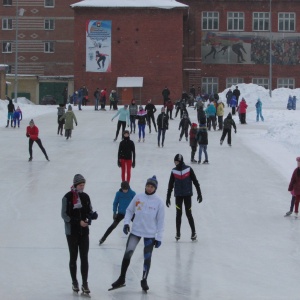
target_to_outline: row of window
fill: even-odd
[[[270,31],[271,18],[269,12],[252,12],[252,31]],[[278,32],[285,31],[294,32],[296,27],[296,14],[291,12],[278,12]],[[227,31],[245,31],[245,17],[244,12],[227,12]],[[202,12],[202,30],[219,30],[219,12]]]
[[[2,21],[2,30],[12,30],[13,28],[13,19],[9,18],[3,18]],[[47,30],[54,30],[55,28],[55,20],[53,19],[45,19],[44,22],[44,29]]]
[[[6,41],[4,42],[2,42],[2,53],[12,53],[12,42]],[[44,42],[44,52],[47,53],[54,53],[54,42],[50,41],[46,41],[48,42]]]
[[[55,0],[44,0],[44,7],[54,7],[55,5]],[[3,5],[9,6],[13,6],[12,5],[13,0],[3,0]]]
[[[201,86],[202,90],[209,94],[218,92],[219,91],[218,78],[214,77],[203,77]],[[287,88],[294,89],[295,87],[295,79],[293,78],[278,78],[277,81],[277,88]],[[252,78],[252,83],[263,87],[267,89],[269,89],[269,78]],[[226,88],[243,83],[244,82],[243,78],[226,78]]]

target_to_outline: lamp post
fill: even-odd
[[[22,7],[19,11],[18,2],[18,0],[16,0],[16,14],[15,27],[16,32],[15,43],[15,69],[14,88],[14,93],[15,99],[14,97],[14,102],[17,103],[18,84],[18,22],[19,16],[23,16],[23,15],[25,11]]]
[[[269,94],[271,99],[272,97],[272,0],[270,0],[269,5],[270,12],[268,13],[270,14],[269,21],[270,30],[269,43]]]

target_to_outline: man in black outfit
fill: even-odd
[[[154,113],[156,112],[156,108],[155,108],[154,104],[151,103],[151,99],[149,99],[147,105],[145,106],[145,110],[147,113],[147,118],[149,129],[149,133],[151,133],[151,120],[152,120],[155,130],[157,133],[157,129],[154,117]]]

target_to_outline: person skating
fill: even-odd
[[[224,102],[223,104],[222,100],[218,100],[217,103],[217,113],[218,125],[219,129],[217,130],[222,130],[223,128],[223,124],[224,108]]]
[[[18,129],[20,126],[20,122],[23,118],[22,112],[19,106],[18,106],[16,110],[14,111],[13,116],[14,128],[16,128],[16,124],[18,124]]]
[[[212,126],[215,131],[216,129],[216,108],[214,102],[211,102],[207,107],[205,111],[205,112],[207,116],[207,124],[208,130],[212,130],[211,129]]]
[[[168,126],[169,126],[168,122],[169,118],[167,114],[165,113],[165,109],[163,106],[161,109],[161,114],[159,114],[157,118],[158,136],[158,147],[160,147],[160,138],[162,135],[162,141],[161,146],[164,147],[165,135],[167,129],[168,131]]]
[[[104,243],[104,242],[111,233],[125,217],[126,210],[131,201],[134,197],[136,194],[130,187],[129,183],[126,181],[121,182],[121,187],[117,193],[116,193],[113,204],[113,222],[108,228],[102,237],[99,241],[100,245]]]
[[[173,108],[174,110],[174,105],[171,99],[168,99],[168,100],[165,105],[165,106],[167,110],[167,115],[168,115],[170,120],[173,120],[172,116]]]
[[[224,140],[227,134],[227,142],[230,147],[231,145],[231,128],[233,127],[235,131],[235,133],[237,132],[236,128],[236,124],[232,118],[232,116],[230,112],[227,117],[226,117],[224,121],[224,125],[222,135],[220,141],[220,145],[222,145]]]
[[[134,99],[132,99],[131,104],[129,106],[130,123],[130,135],[132,132],[135,133],[136,127],[136,118],[138,110],[138,108],[137,104],[136,104]]]
[[[207,150],[208,142],[208,133],[205,124],[200,124],[200,127],[197,133],[197,137],[196,138],[199,145],[198,162],[199,165],[201,162],[202,152],[203,150],[205,157],[205,161],[204,159],[203,164],[205,164],[209,163],[208,158]]]
[[[115,117],[119,116],[117,126],[116,135],[114,141],[116,141],[118,137],[121,126],[122,126],[122,133],[124,132],[126,127],[126,122],[128,127],[129,125],[129,115],[128,104],[125,104],[123,108],[120,108],[116,114],[113,117],[111,121],[113,121]]]
[[[142,141],[141,140],[141,136],[143,139],[143,143],[145,140],[145,129],[147,116],[147,112],[143,109],[143,106],[140,106],[139,109],[138,114],[137,112],[138,126],[139,131],[138,134],[139,137],[138,142]]]
[[[262,103],[260,99],[261,98],[258,98],[256,104],[255,103],[256,111],[256,122],[260,121],[259,120],[259,116],[261,119],[261,121],[264,121],[264,118],[262,114]]]
[[[70,105],[69,104],[67,112],[65,113],[64,114],[59,120],[65,120],[65,136],[67,141],[72,135],[72,130],[74,129],[73,124],[74,121],[77,127],[78,123],[75,115],[73,111],[72,110],[72,106]]]
[[[246,121],[246,111],[248,106],[244,98],[243,97],[239,105],[238,110],[240,118],[241,125],[242,124],[247,124]]]
[[[197,200],[200,204],[202,201],[202,195],[200,185],[192,168],[184,164],[183,156],[181,154],[177,154],[174,159],[175,166],[176,167],[172,169],[169,181],[166,201],[166,205],[168,208],[171,204],[171,194],[174,187],[174,191],[176,210],[176,240],[179,240],[181,236],[181,230],[182,208],[184,202],[186,215],[191,229],[191,239],[195,240],[197,237],[194,221],[192,214],[192,202],[193,190],[192,185],[193,183],[197,191]]]
[[[68,193],[66,193],[62,199],[61,217],[64,221],[65,227],[65,233],[68,245],[70,258],[69,259],[69,268],[72,281],[72,288],[74,292],[79,292],[79,286],[77,278],[77,263],[78,251],[80,256],[81,262],[82,290],[84,294],[89,294],[90,292],[88,285],[88,273],[89,265],[88,261],[89,243],[89,225],[91,225],[91,221],[98,218],[97,212],[94,212],[92,206],[90,198],[88,194],[84,192],[86,180],[81,174],[75,174],[73,181],[73,185]]]
[[[288,212],[286,212],[285,217],[289,216],[293,213],[295,202],[295,198],[296,198],[294,194],[293,195],[293,191],[291,191],[292,196],[290,206],[290,208]]]
[[[128,130],[123,131],[123,140],[120,142],[118,152],[118,159],[117,163],[119,168],[121,168],[121,175],[122,181],[126,181],[130,182],[131,176],[131,167],[134,168],[135,166],[135,146],[134,142],[130,139],[130,135]]]
[[[198,143],[197,142],[197,137],[196,139],[198,128],[196,123],[192,123],[191,126],[191,128],[189,134],[190,139],[191,155],[191,161],[192,163],[197,162],[195,159],[195,154],[197,150]]]
[[[237,103],[236,97],[233,95],[230,102],[230,106],[232,109],[232,115],[235,115],[236,111]]]
[[[125,253],[122,262],[120,277],[112,285],[112,290],[125,285],[126,273],[130,263],[131,258],[141,238],[144,238],[144,261],[142,278],[141,282],[141,286],[143,290],[147,291],[149,288],[147,281],[149,273],[153,248],[160,248],[162,241],[162,236],[164,229],[164,224],[165,212],[163,203],[161,199],[156,193],[158,182],[155,175],[154,177],[148,179],[146,183],[145,192],[136,195],[127,208],[124,220],[124,226],[123,231],[126,235],[130,232],[130,228],[129,224],[134,214],[135,216],[132,225],[131,232],[127,241]]]
[[[188,130],[190,125],[191,127],[191,122],[187,114],[184,114],[182,119],[181,120],[179,124],[179,126],[178,130],[182,129],[181,130],[179,140],[180,142],[182,139],[183,135],[185,135],[186,139],[187,142],[188,140]]]
[[[147,105],[145,106],[145,110],[147,113],[147,120],[149,128],[149,133],[151,133],[151,120],[152,120],[155,130],[157,133],[157,129],[155,121],[154,114],[156,112],[156,108],[153,103],[152,105],[151,99],[149,99]]]
[[[15,111],[15,107],[12,101],[12,99],[7,96],[6,97],[6,98],[9,102],[7,106],[8,110],[7,120],[7,124],[6,127],[10,126],[9,125],[9,121],[11,121],[11,127],[13,127],[13,115]]]
[[[57,135],[59,135],[59,133],[62,137],[63,133],[63,125],[65,124],[65,120],[64,117],[61,121],[60,118],[64,115],[65,111],[65,105],[63,104],[59,104],[59,107],[57,107],[57,116],[58,126]]]
[[[288,191],[293,192],[293,194],[295,197],[295,205],[294,203],[295,209],[295,213],[294,211],[295,217],[298,217],[298,211],[300,199],[300,157],[298,157],[296,158],[297,164],[297,168],[294,170],[289,184]]]
[[[29,139],[29,154],[30,156],[28,161],[32,161],[33,157],[32,152],[32,147],[34,142],[36,142],[41,150],[45,156],[46,160],[50,161],[49,160],[49,159],[45,149],[44,148],[41,141],[38,136],[39,132],[39,130],[37,126],[36,127],[32,118],[29,123],[29,126],[27,126],[26,133],[26,135]]]

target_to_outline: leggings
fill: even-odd
[[[78,249],[79,251],[81,263],[81,268],[82,282],[85,283],[87,282],[89,265],[88,262],[89,241],[89,237],[88,235],[84,236],[76,235],[66,235],[67,240],[69,249],[70,256],[69,267],[72,280],[72,282],[77,282],[77,265]]]
[[[115,220],[114,218],[114,222],[111,225],[106,231],[102,238],[102,240],[106,240],[106,239],[110,234],[118,225],[124,218],[126,216],[122,214],[117,214]]]
[[[145,124],[138,124],[139,132],[139,139],[141,138],[141,134],[144,139],[145,137]]]
[[[41,141],[39,138],[36,140],[29,139],[29,153],[31,158],[32,156],[32,147],[34,142],[36,142],[45,156],[46,158],[47,156],[47,155],[46,151],[43,146]]]
[[[182,215],[182,206],[184,202],[185,208],[185,212],[191,229],[192,233],[195,233],[195,229],[194,220],[192,215],[191,206],[191,196],[179,196],[181,197],[176,197],[176,225],[177,235],[180,236],[180,232]]]
[[[131,175],[132,160],[130,159],[131,160],[124,159],[120,159],[121,167],[121,175],[122,181],[128,181],[128,183],[130,183]]]
[[[124,255],[122,263],[121,272],[121,276],[125,277],[132,256],[135,250],[137,245],[141,239],[142,238],[131,233],[128,238]],[[147,279],[148,274],[150,269],[151,263],[152,252],[153,250],[155,238],[144,238],[144,256],[143,275],[143,279]]]
[[[118,137],[121,126],[122,126],[122,135],[125,130],[126,126],[126,121],[121,121],[119,120],[117,124],[116,138],[117,140],[117,136]]]

